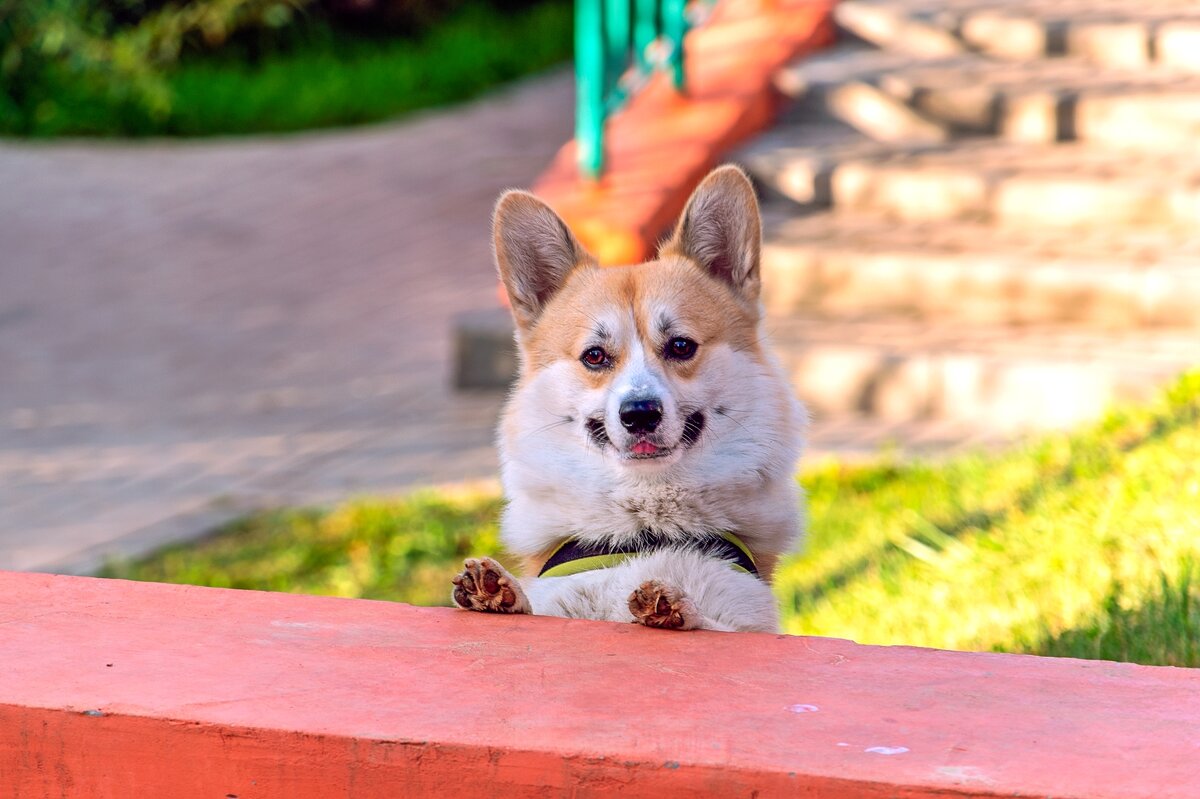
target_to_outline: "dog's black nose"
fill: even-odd
[[[622,403],[619,410],[619,415],[622,425],[629,433],[650,433],[655,431],[662,418],[662,405],[658,399],[640,399],[636,400],[628,400]]]

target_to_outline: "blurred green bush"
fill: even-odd
[[[382,28],[390,31],[415,32],[433,25],[446,16],[461,9],[468,4],[470,0],[320,0],[321,9],[341,25],[366,25],[375,30]],[[503,12],[516,11],[532,4],[531,0],[487,0],[487,4]]]
[[[231,128],[206,96],[180,98],[179,81],[188,84],[187,69],[197,67],[206,82],[213,80],[213,63],[219,72],[215,87],[220,102],[256,101],[255,71],[285,60],[300,72],[292,88],[311,92],[315,61],[323,72],[338,63],[393,58],[402,70],[412,68],[412,51],[421,50],[421,40],[448,24],[505,62],[492,78],[485,69],[484,81],[449,81],[451,91],[426,93],[422,106],[460,99],[486,84],[512,77],[514,56],[498,47],[521,53],[524,38],[549,35],[560,40],[550,54],[562,58],[570,48],[560,20],[568,19],[566,12],[556,15],[549,26],[544,15],[517,29],[506,23],[509,12],[539,5],[538,0],[0,0],[0,134],[31,136],[82,135],[196,134],[282,130],[365,121],[412,109],[412,102],[373,102],[365,114],[305,107],[291,117],[273,85],[274,97],[260,102],[264,113],[282,115],[279,120],[247,118],[246,111],[231,113]],[[454,73],[462,54],[426,52],[421,67],[425,76],[442,69]],[[197,109],[188,109],[188,122],[180,124],[176,113],[195,98],[207,121],[196,124]],[[544,58],[529,60],[529,70],[546,66]],[[540,4],[567,8],[565,0],[544,0]],[[395,93],[406,86],[380,86],[380,91]],[[355,81],[342,75],[338,87]],[[479,69],[477,54],[474,63],[463,68]],[[371,52],[354,49],[362,42]],[[279,74],[266,79],[278,85]]]
[[[433,24],[439,18],[463,5],[463,0],[323,0],[322,7],[340,21],[375,26],[382,25],[389,28],[411,31]]]
[[[186,49],[217,48],[238,32],[285,27],[311,0],[207,0],[176,5],[148,0],[0,0],[0,132],[21,134],[98,133],[112,127],[146,127],[166,118],[172,108],[166,73]]]

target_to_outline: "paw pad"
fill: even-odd
[[[463,570],[451,580],[455,586],[451,598],[460,607],[470,610],[507,613],[529,613],[528,602],[516,581],[492,558],[466,559]]]
[[[686,629],[690,627],[695,611],[690,602],[679,590],[656,581],[647,581],[637,588],[629,597],[629,608],[636,622],[646,626],[667,629]]]

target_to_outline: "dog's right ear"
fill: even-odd
[[[562,219],[546,204],[528,192],[513,190],[503,194],[497,204],[493,219],[494,250],[499,273],[507,292],[516,322],[521,329],[527,329],[535,324],[551,297],[561,288],[570,272],[581,264],[594,263],[592,257],[583,249]]]

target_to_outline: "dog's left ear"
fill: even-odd
[[[715,277],[731,286],[741,297],[752,302],[757,300],[760,290],[761,221],[755,192],[745,173],[736,166],[726,165],[713,170],[692,193],[673,236],[660,250],[660,255],[675,254],[689,258]]]

